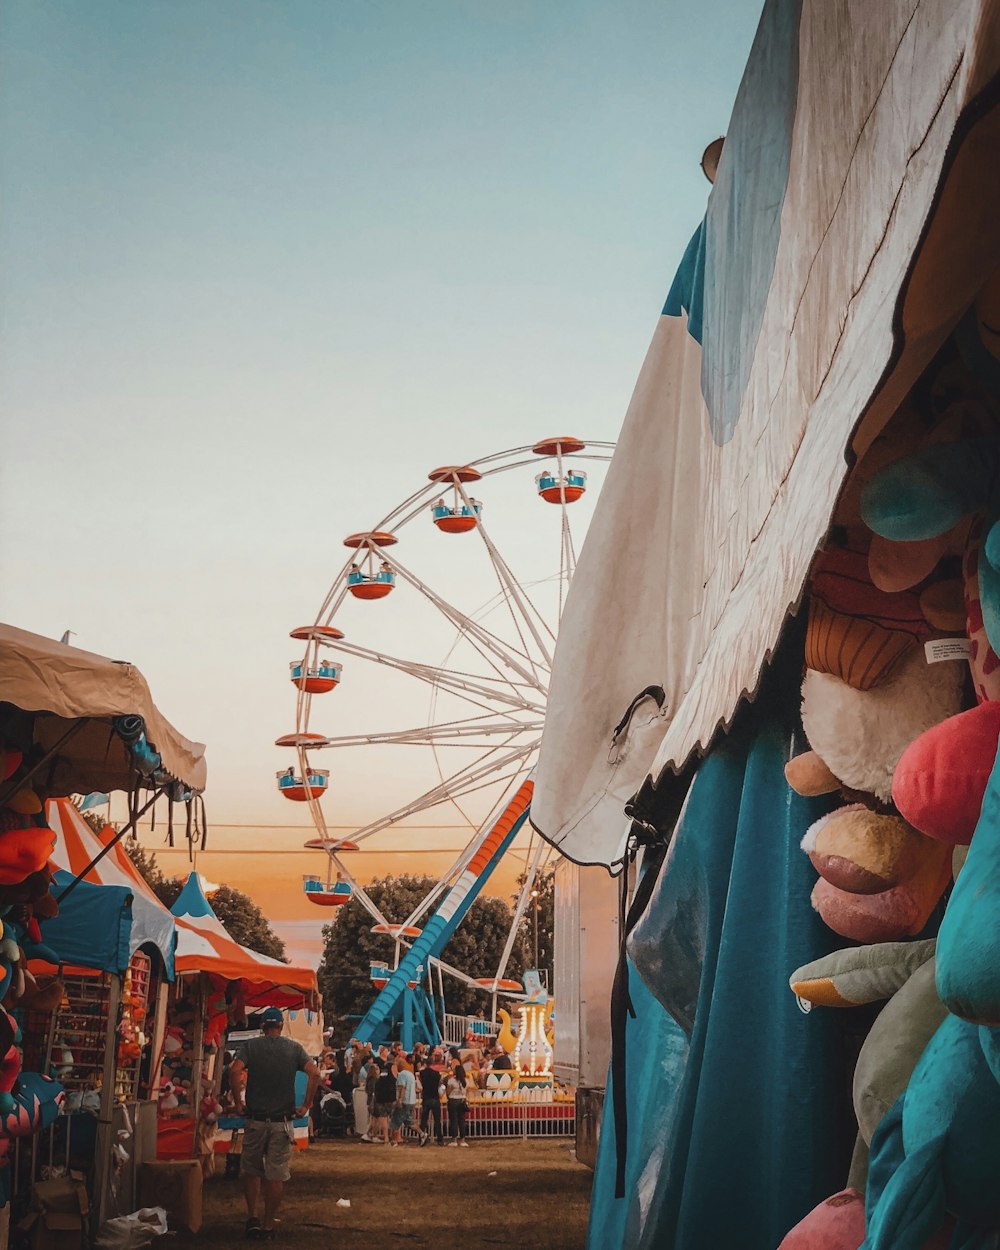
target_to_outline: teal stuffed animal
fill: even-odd
[[[919,540],[945,532],[970,514],[979,514],[981,523],[974,527],[965,568],[970,640],[974,649],[970,659],[978,696],[993,697],[1000,649],[1000,440],[985,435],[936,446],[905,458],[876,473],[861,492],[862,518],[878,535],[896,541]],[[937,957],[937,985],[942,999],[953,1013],[974,1022],[1000,1026],[1000,776],[994,761],[966,865],[956,885],[940,930]],[[934,732],[947,734],[947,724]]]
[[[917,1250],[944,1224],[948,1211],[958,1220],[950,1244],[956,1250],[994,1250],[1000,1242],[1000,1087],[987,1052],[995,1063],[997,1034],[949,1014],[928,1044],[910,1079],[906,1091],[880,1123],[872,1139],[866,1199],[867,1235],[861,1250]]]

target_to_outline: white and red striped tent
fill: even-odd
[[[199,874],[192,872],[172,909],[177,925],[176,969],[178,977],[201,972],[239,983],[247,1006],[314,1007],[318,1000],[317,972],[311,968],[288,965],[241,946],[227,932],[213,910],[204,892]]]
[[[114,972],[124,971],[133,953],[141,947],[154,948],[161,956],[169,978],[173,978],[176,921],[143,879],[120,842],[111,847],[98,863],[88,868],[116,834],[109,825],[98,835],[68,798],[58,798],[46,803],[46,820],[55,837],[51,860],[56,871],[54,891],[57,897],[79,874],[84,873],[81,885],[72,891],[60,908],[60,915],[42,924],[43,937],[65,963]]]

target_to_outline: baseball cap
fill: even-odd
[[[283,1024],[284,1020],[283,1014],[280,1009],[273,1007],[269,1007],[262,1013],[261,1020],[261,1024]]]

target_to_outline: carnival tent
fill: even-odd
[[[757,683],[830,522],[849,462],[868,447],[960,318],[997,260],[1000,8],[986,0],[911,0],[884,6],[853,0],[835,5],[768,0],[737,99],[705,217],[690,242],[654,332],[567,600],[554,664],[530,820],[542,834],[577,862],[620,863],[629,824],[622,809],[650,775],[658,784],[705,749]]]
[[[48,751],[66,739],[45,769],[45,784],[49,795],[133,789],[136,770],[127,744],[111,729],[114,719],[123,716],[141,717],[146,737],[160,755],[162,771],[194,791],[203,792],[207,780],[203,745],[187,740],[158,711],[142,673],[130,662],[110,659],[7,625],[0,625],[0,705],[9,704],[8,714],[34,714],[33,742]]]
[[[95,832],[67,798],[51,800],[46,804],[46,819],[56,838],[50,861],[56,868],[54,890],[57,897],[75,878],[92,864],[77,887],[61,902],[58,916],[42,922],[43,937],[65,964],[123,974],[134,952],[141,947],[154,948],[161,956],[168,980],[174,977],[175,920],[146,883],[119,842],[112,846],[98,863],[94,863],[115,836],[115,830],[106,825],[103,837]]]
[[[239,983],[244,1000],[248,1006],[269,1005],[294,1008],[313,1007],[318,1001],[318,980],[314,969],[288,965],[243,947],[230,937],[216,915],[206,897],[198,874],[192,872],[171,910],[177,922],[176,972],[179,977],[191,974],[204,973]]]

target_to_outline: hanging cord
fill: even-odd
[[[169,847],[174,848],[174,799],[172,791],[169,791],[167,799],[167,839]]]
[[[202,793],[198,798],[201,814],[201,849],[205,850],[207,846],[208,826],[204,797]]]
[[[616,744],[619,737],[628,726],[632,716],[639,704],[646,698],[651,698],[655,700],[658,709],[662,710],[666,697],[662,686],[656,685],[649,685],[632,699],[623,716],[612,733],[612,745]]]
[[[612,988],[611,1007],[612,1056],[611,1060],[612,1102],[615,1130],[616,1164],[615,1199],[625,1197],[628,1123],[626,1073],[627,1017],[636,1015],[629,991],[627,939],[647,908],[657,881],[690,785],[689,777],[672,779],[674,785],[665,785],[667,794],[658,794],[649,780],[626,806],[625,811],[632,821],[622,865],[619,905],[619,957]],[[628,874],[640,848],[644,848],[643,870],[629,908],[628,903]]]

